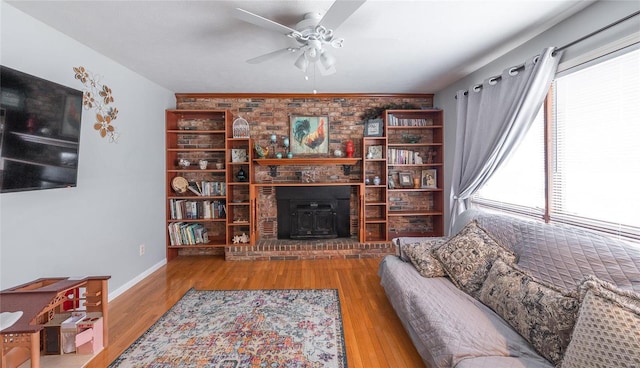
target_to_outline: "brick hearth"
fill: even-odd
[[[361,243],[352,238],[339,238],[335,239],[301,240],[259,240],[255,246],[243,245],[237,245],[225,247],[225,259],[229,261],[285,260],[305,260],[328,259],[371,258],[381,258],[389,254],[395,254],[395,247],[391,242],[369,243]]]

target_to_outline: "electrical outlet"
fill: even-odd
[[[145,254],[145,244],[140,244],[139,249],[139,255],[142,256]]]

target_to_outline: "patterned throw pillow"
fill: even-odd
[[[405,262],[410,262],[410,258],[406,255],[405,248],[409,246],[413,246],[417,243],[430,246],[432,250],[446,242],[450,238],[446,237],[421,237],[417,238],[413,237],[402,237],[393,239],[398,251],[397,254],[399,258]]]
[[[513,327],[521,335],[545,358],[556,364],[560,361],[570,342],[572,329],[576,321],[579,305],[577,293],[562,292],[531,277],[520,270],[497,259],[493,265],[478,295],[479,300],[492,309]]]
[[[477,225],[476,221],[472,221],[463,228],[460,232],[434,251],[436,258],[440,260],[446,272],[457,286],[464,291],[473,296],[480,290],[494,260],[501,258],[506,261],[511,263],[515,263],[516,259],[515,255],[509,250],[496,243],[486,232]]]
[[[623,291],[610,284],[599,280],[594,277],[588,277],[581,287],[583,296],[577,320],[570,343],[564,356],[561,367],[566,368],[619,367],[623,368],[640,367],[640,295],[629,291]]]
[[[441,239],[430,241],[408,244],[403,248],[405,253],[411,262],[423,278],[424,277],[444,277],[446,274],[439,260],[434,257],[432,250],[446,241],[447,240]]]

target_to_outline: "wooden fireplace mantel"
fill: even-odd
[[[287,165],[296,166],[327,165],[342,165],[343,171],[345,175],[350,175],[351,167],[362,160],[361,158],[351,157],[352,158],[332,157],[305,157],[301,158],[296,157],[292,158],[277,158],[255,159],[252,161],[259,166],[269,166],[270,170],[270,175],[273,177],[277,176],[277,167]]]
[[[324,157],[300,158],[295,157],[293,158],[282,158],[280,159],[276,158],[256,159],[252,160],[258,165],[263,166],[273,166],[296,165],[300,166],[311,165],[353,165],[361,161],[363,159],[354,157],[350,158],[333,157],[331,158]]]
[[[360,188],[364,187],[364,183],[354,182],[260,182],[258,183],[252,183],[251,186],[256,187],[303,187],[326,186],[354,186]]]

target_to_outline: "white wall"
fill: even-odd
[[[626,16],[640,10],[640,2],[634,1],[598,1],[580,12],[508,53],[458,81],[437,92],[434,99],[434,105],[444,109],[445,123],[445,178],[447,218],[447,226],[449,217],[449,200],[456,132],[456,102],[455,95],[458,90],[467,90],[474,85],[481,83],[486,79],[501,74],[504,69],[521,64],[526,60],[538,54],[546,47],[560,47],[570,43]],[[632,34],[636,36],[640,33],[640,16],[637,16],[608,31],[584,41],[566,50],[561,60],[561,67],[578,59],[580,55],[603,46]]]
[[[1,2],[1,47],[0,62],[4,65],[81,91],[83,84],[74,78],[73,66],[83,66],[102,77],[102,82],[111,87],[119,115],[112,123],[120,133],[119,143],[110,143],[93,129],[95,113],[91,110],[83,110],[80,144],[78,184],[76,188],[58,189],[0,194],[0,290],[42,277],[65,276],[110,275],[109,289],[113,296],[122,292],[135,281],[165,263],[164,180],[164,109],[176,107],[173,93],[12,7]],[[145,256],[139,256],[139,245],[145,243]]]

